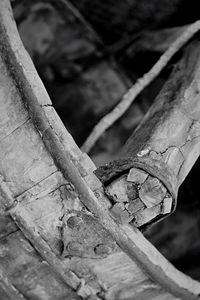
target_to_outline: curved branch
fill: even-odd
[[[24,108],[26,108],[29,116],[35,127],[25,134],[37,131],[37,137],[40,136],[35,142],[35,148],[39,142],[39,149],[34,154],[41,155],[40,163],[44,160],[49,163],[48,170],[48,174],[45,173],[46,177],[40,178],[38,170],[38,165],[35,166],[33,161],[37,159],[31,156],[31,165],[28,170],[24,170],[24,161],[17,162],[15,169],[10,160],[6,157],[6,166],[1,165],[1,171],[5,172],[5,177],[11,182],[15,188],[15,197],[20,201],[11,213],[17,215],[17,221],[19,226],[38,251],[50,264],[55,262],[46,258],[51,242],[47,238],[52,236],[45,236],[45,229],[41,228],[44,223],[37,225],[37,219],[29,224],[28,221],[31,214],[32,217],[34,210],[40,212],[44,212],[44,207],[40,207],[36,210],[37,202],[44,203],[44,192],[46,187],[50,190],[49,195],[55,192],[50,185],[53,181],[48,182],[49,178],[61,171],[65,178],[61,178],[59,183],[68,185],[66,202],[59,198],[62,204],[71,200],[70,197],[76,192],[82,203],[86,207],[96,216],[96,222],[103,226],[126,254],[122,254],[122,265],[127,258],[127,255],[132,259],[132,263],[136,262],[135,268],[142,269],[154,280],[157,286],[161,285],[161,293],[166,293],[162,289],[172,293],[171,298],[177,296],[183,299],[198,299],[200,292],[200,283],[186,276],[174,268],[142,235],[138,230],[127,225],[121,226],[117,224],[109,213],[106,206],[102,204],[108,202],[97,179],[93,178],[96,189],[100,196],[102,201],[99,201],[84,179],[81,176],[74,163],[72,163],[73,158],[72,153],[72,147],[75,149],[76,155],[79,150],[69,135],[63,132],[63,125],[57,124],[59,120],[55,112],[47,110],[51,104],[30,60],[23,47],[20,40],[11,16],[11,10],[7,0],[1,0],[0,18],[1,46],[0,50],[12,80],[11,84],[12,90],[17,89],[23,100]],[[80,267],[79,262],[85,262],[84,258],[75,258],[70,260],[65,261],[67,266],[65,276],[69,276],[66,281],[73,287],[74,278],[78,281],[78,277],[73,272],[73,279],[71,284],[69,270],[73,269],[70,264],[74,262],[75,267]],[[102,265],[102,260],[107,265],[115,263],[112,258],[117,254],[115,252],[106,257],[107,260],[91,259],[86,260],[87,265],[93,268],[94,273],[98,268],[98,263]],[[112,285],[106,277],[105,282],[112,287],[116,288],[123,276],[119,273],[117,277],[117,281]],[[6,148],[5,140],[10,145],[6,138],[12,136],[16,129],[12,129],[7,135],[2,138],[2,144]],[[22,178],[18,178],[13,172],[9,173],[10,169],[19,170],[23,165],[23,171],[19,174]],[[21,191],[21,182],[25,182],[28,190]],[[132,275],[135,271],[133,267],[126,276]],[[9,159],[14,154],[9,147]],[[108,289],[107,295],[109,299],[113,299],[113,296],[109,296],[109,292],[112,294]],[[25,147],[26,139],[22,141],[22,147]],[[41,156],[45,144],[45,156]],[[27,207],[32,202],[36,206]],[[53,159],[54,165],[49,157],[49,153]],[[34,189],[33,182],[37,188],[40,192]],[[39,172],[43,171],[43,167],[39,167]],[[48,216],[48,221],[52,213],[51,211]],[[44,235],[47,240],[44,244]],[[103,281],[104,272],[100,281]],[[49,205],[50,195],[47,201]],[[44,252],[40,247],[44,246]],[[21,128],[19,123],[17,129]],[[14,140],[16,144],[16,137],[14,136]],[[131,265],[129,259],[127,264]],[[109,269],[106,275],[110,274]],[[98,270],[95,275],[98,277]],[[88,295],[92,295],[91,290]],[[32,168],[35,171],[33,175]],[[64,262],[62,268],[65,268]],[[31,187],[29,179],[31,179]],[[133,281],[128,285],[133,284]],[[31,136],[31,143],[33,136]],[[58,188],[58,182],[56,182]]]

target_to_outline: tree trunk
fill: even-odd
[[[198,299],[200,292],[200,284],[175,269],[143,236],[137,228],[133,228],[127,224],[118,224],[108,210],[113,206],[109,199],[105,194],[103,185],[94,174],[95,167],[89,157],[80,151],[73,139],[66,130],[55,111],[40,79],[20,40],[12,15],[11,7],[8,0],[1,0],[0,7],[0,103],[1,108],[0,127],[0,208],[1,213],[0,222],[0,291],[1,299],[138,299],[176,299],[180,297],[184,299]],[[171,194],[171,187],[166,186]]]

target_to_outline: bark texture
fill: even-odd
[[[123,300],[144,298],[153,299],[176,299],[180,296],[184,299],[199,299],[200,287],[199,283],[179,272],[149,243],[137,229],[133,229],[128,225],[118,225],[113,219],[108,210],[111,205],[109,199],[105,196],[102,184],[93,173],[95,167],[89,157],[81,152],[65,128],[57,115],[28,55],[23,47],[13,20],[11,8],[8,0],[1,0],[0,7],[0,101],[1,108],[0,129],[0,172],[1,176],[0,191],[0,210],[4,215],[0,220],[3,224],[0,230],[0,291],[2,299],[117,299]]]
[[[139,126],[127,142],[122,152],[120,159],[100,168],[95,172],[107,186],[106,189],[109,196],[115,203],[112,209],[115,215],[128,215],[129,222],[139,227],[143,226],[168,214],[174,210],[176,206],[176,200],[178,189],[197,159],[200,153],[200,121],[199,109],[200,111],[199,90],[200,62],[199,51],[200,46],[199,41],[193,41],[187,48],[183,57],[159,95]],[[124,200],[120,195],[119,184],[123,190]],[[122,202],[120,205],[115,202]]]

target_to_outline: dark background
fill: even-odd
[[[95,124],[118,103],[125,92],[135,81],[138,77],[147,72],[171,43],[173,36],[177,36],[182,27],[200,18],[200,12],[198,8],[198,0],[104,0],[71,0],[70,3],[64,0],[16,0],[12,2],[15,17],[21,37],[51,98],[54,106],[68,130],[73,136],[78,145],[81,146]],[[177,211],[164,221],[154,226],[145,233],[149,239],[176,267],[195,278],[200,279],[200,194],[199,190],[200,170],[200,160],[198,160],[179,191]],[[90,153],[92,158],[98,166],[116,158],[125,141],[130,135],[141,120],[170,74],[173,66],[183,53],[180,51],[150,86],[143,91],[125,115],[112,126],[100,139]]]

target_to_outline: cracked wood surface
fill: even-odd
[[[1,57],[0,64],[1,72],[0,76],[1,111],[0,172],[3,178],[1,185],[1,204],[5,210],[17,199],[17,206],[11,207],[10,214],[21,230],[17,230],[12,221],[7,219],[10,229],[2,233],[0,241],[1,256],[0,263],[1,269],[10,280],[10,291],[17,289],[27,298],[34,299],[52,299],[49,291],[54,288],[53,299],[77,299],[81,298],[98,299],[137,299],[145,297],[149,299],[175,299],[179,297],[187,299],[197,299],[200,292],[199,284],[173,268],[145,238],[136,230],[127,225],[118,226],[109,214],[107,208],[112,205],[104,193],[102,185],[92,172],[96,168],[88,157],[79,150],[72,138],[65,129],[53,108],[46,92],[35,70],[29,57],[23,47],[12,19],[12,13],[7,0],[2,0],[0,6]],[[68,252],[66,257],[61,256],[66,239],[62,241],[61,231],[65,219],[68,227],[77,228],[80,224],[88,231],[88,217],[102,234],[96,235],[94,229],[90,228],[90,234],[93,238],[89,245],[91,249],[86,248],[86,252],[96,250],[85,257],[85,250],[77,255],[77,251]],[[70,235],[74,242],[78,236],[75,230],[70,230]],[[88,238],[87,234],[81,242],[81,246],[87,245]],[[111,252],[106,253],[105,248],[109,243]],[[108,240],[106,244],[102,244],[105,234]],[[73,216],[79,219],[77,224],[77,219],[68,219]],[[3,291],[3,283],[0,286]],[[5,295],[4,299],[10,299]],[[58,294],[54,294],[58,290]]]
[[[199,41],[193,41],[187,48],[183,57],[175,69],[154,103],[142,122],[128,141],[125,146],[122,155],[134,157],[141,151],[149,147],[150,151],[147,154],[154,156],[158,159],[162,156],[163,160],[172,170],[177,178],[178,186],[183,182],[199,155],[200,131],[200,125],[199,82],[200,70]]]
[[[126,143],[121,154],[122,158],[98,169],[96,173],[101,180],[106,184],[106,191],[114,205],[110,210],[115,212],[115,208],[121,197],[120,190],[123,190],[124,198],[123,203],[118,210],[118,215],[128,214],[128,219],[124,218],[124,222],[129,222],[138,227],[144,227],[173,212],[176,206],[176,200],[178,189],[197,159],[200,153],[200,99],[199,94],[200,58],[199,54],[200,42],[197,40],[188,45],[181,60],[175,68],[172,74],[143,120],[136,130]],[[129,206],[136,207],[133,213],[129,208]],[[133,195],[133,188],[135,191]]]

